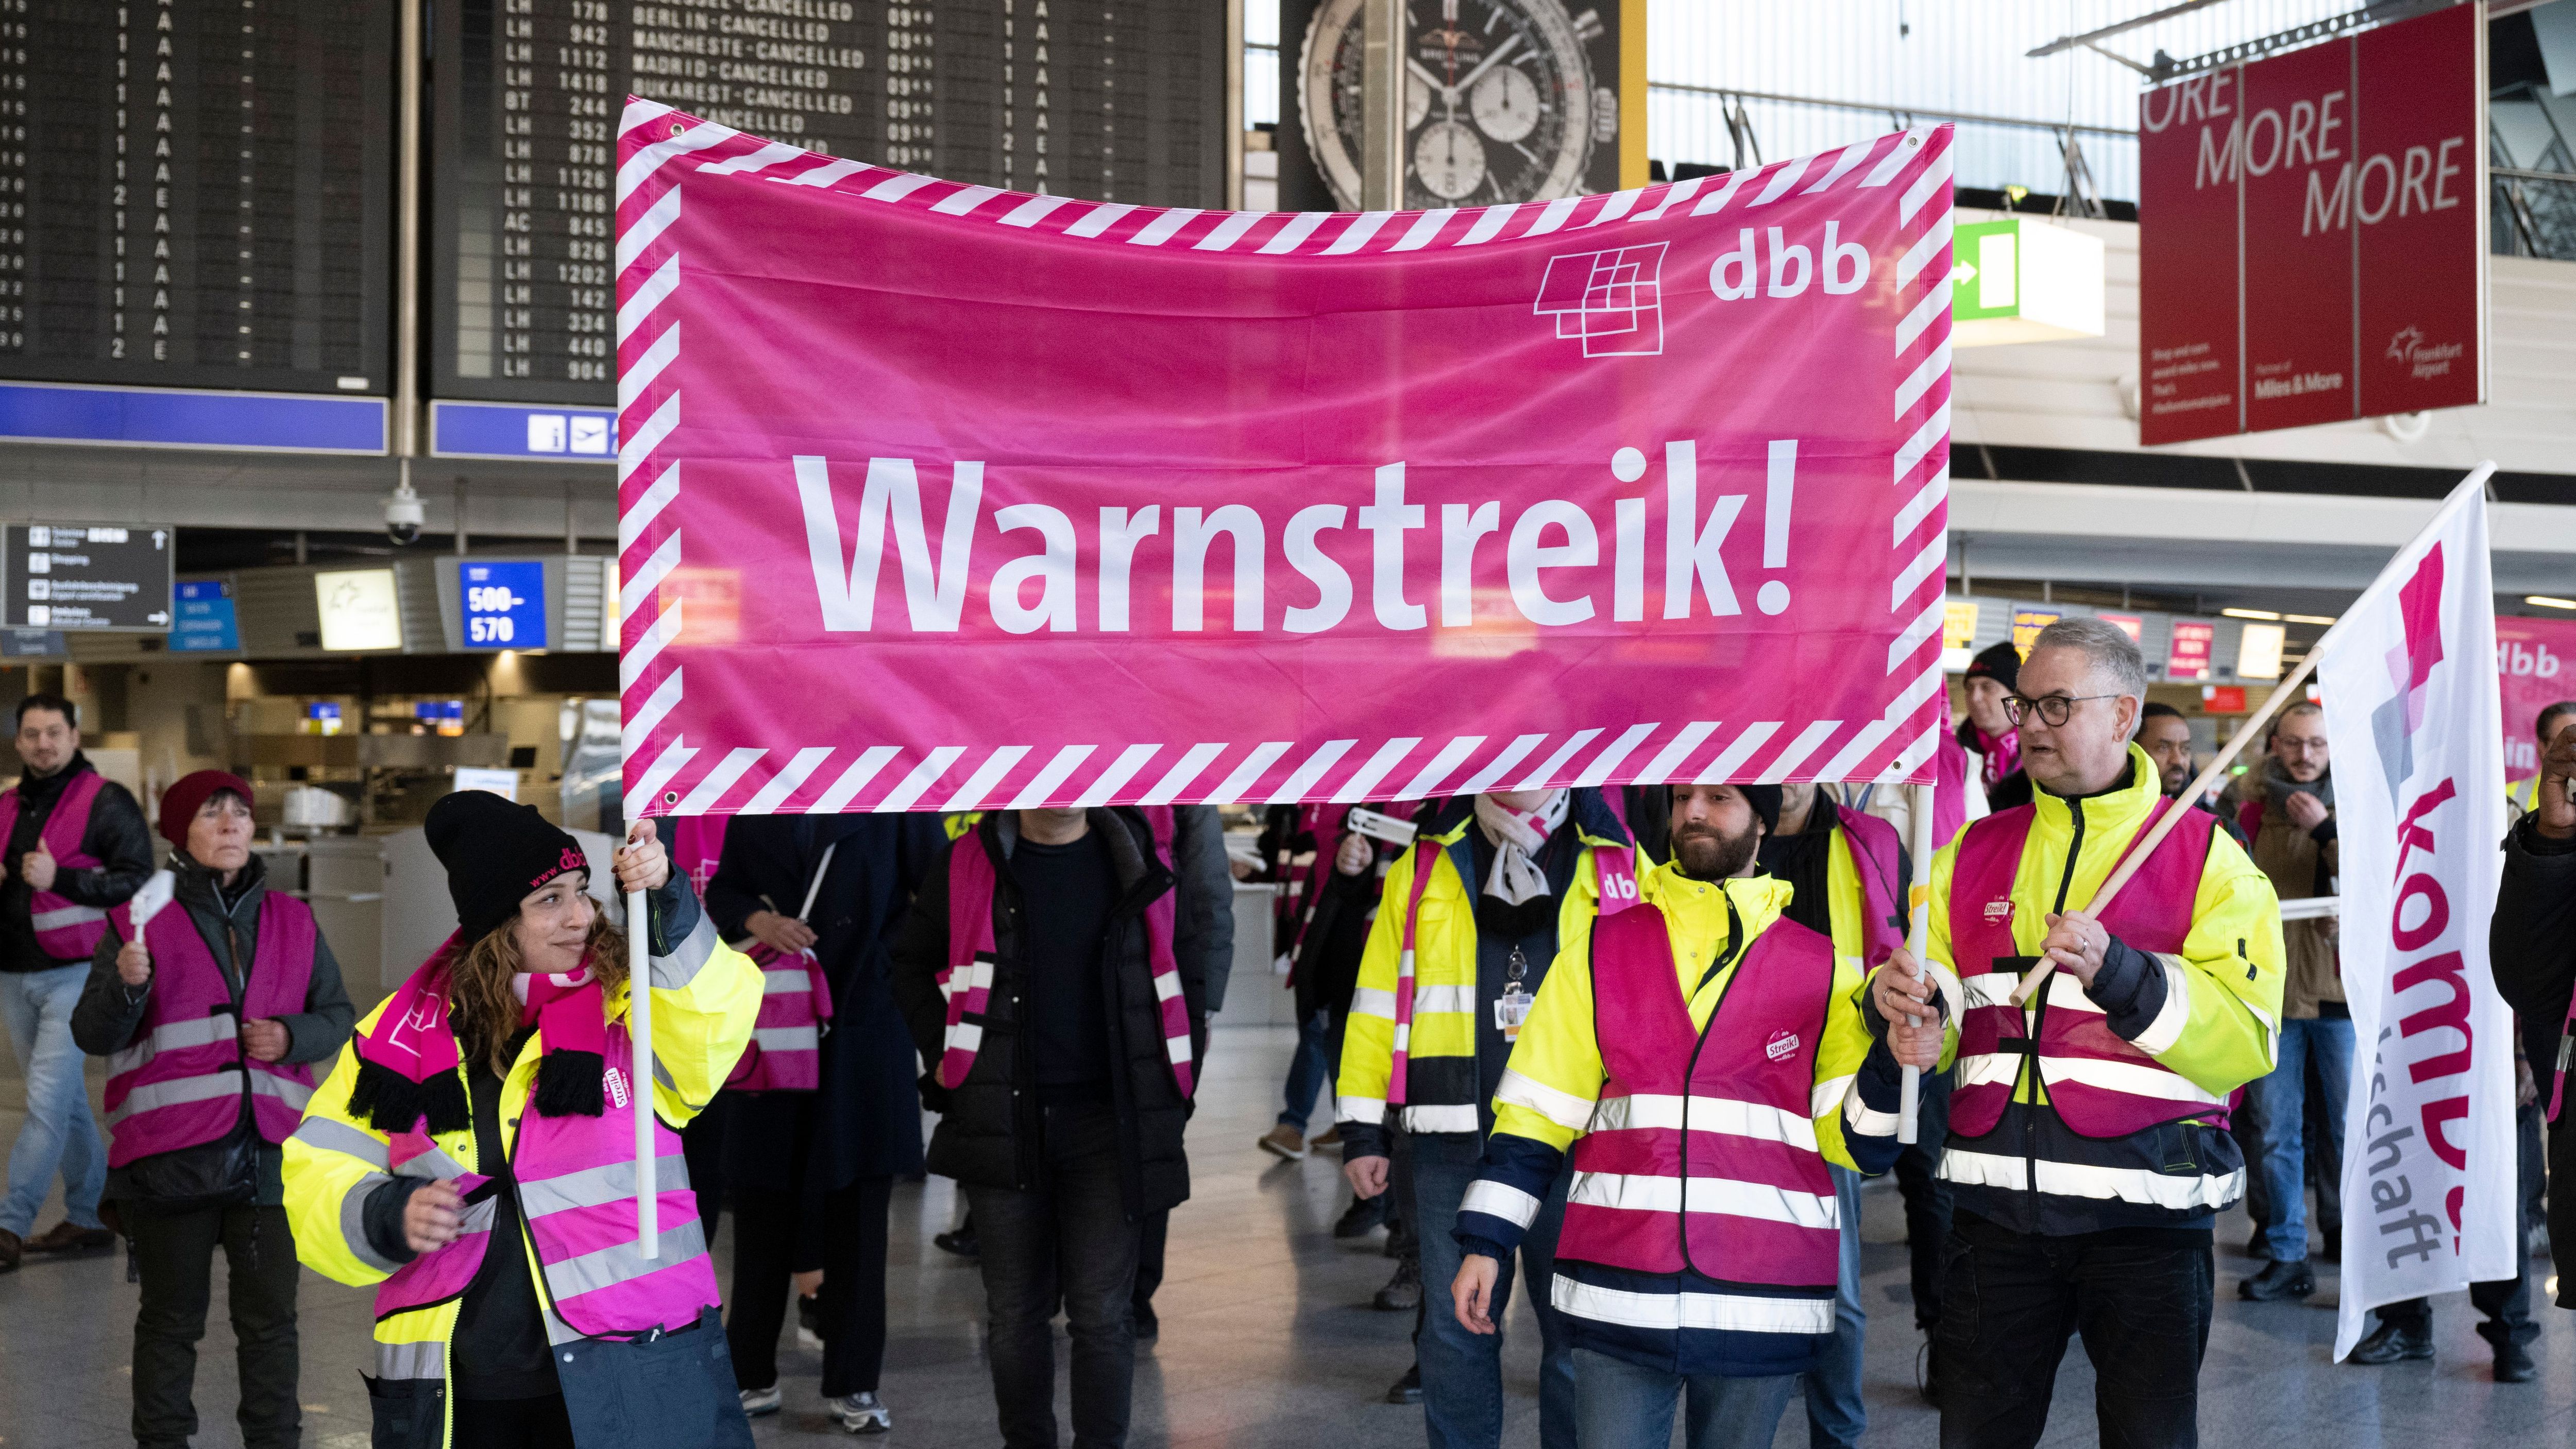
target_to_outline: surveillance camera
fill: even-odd
[[[384,502],[384,514],[387,537],[396,545],[409,545],[419,538],[425,518],[424,507],[418,495],[408,483],[403,483]]]

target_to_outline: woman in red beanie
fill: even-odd
[[[348,1038],[355,1017],[334,958],[303,901],[268,889],[261,859],[252,853],[251,785],[224,772],[202,771],[180,779],[163,795],[159,828],[173,845],[168,868],[114,913],[71,1024],[83,1051],[110,1057],[108,1200],[114,1203],[142,1288],[134,1340],[132,1432],[138,1446],[185,1446],[198,1426],[191,1398],[197,1343],[204,1334],[215,1248],[226,1253],[240,1380],[239,1423],[250,1449],[299,1442],[297,1261],[282,1192],[282,1148],[317,1080],[311,1065],[334,1057]]]

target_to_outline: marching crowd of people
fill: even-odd
[[[1268,1154],[1338,1150],[1351,1195],[1334,1235],[1385,1233],[1395,1268],[1376,1306],[1414,1315],[1413,1361],[1386,1394],[1420,1404],[1432,1449],[1500,1444],[1503,1328],[1516,1287],[1541,1335],[1538,1437],[1545,1449],[1646,1449],[1768,1445],[1796,1399],[1817,1445],[1856,1445],[1864,1426],[1859,1184],[1892,1170],[1903,1202],[1920,1382],[1948,1447],[2036,1444],[2069,1338],[2084,1340],[2104,1444],[2190,1446],[2217,1285],[2217,1219],[2242,1198],[2255,1227],[2242,1299],[2305,1298],[2341,1242],[2340,1160],[2354,1041],[2331,914],[2281,921],[2280,901],[2335,895],[2339,855],[2328,733],[2317,705],[2291,704],[2226,799],[2188,799],[2193,740],[2117,627],[2071,618],[1975,658],[1957,731],[1942,740],[1924,860],[1905,791],[1796,783],[1506,790],[1442,801],[1272,807],[1254,860],[1229,856],[1214,806],[637,822],[605,868],[533,808],[474,791],[441,799],[426,821],[459,927],[382,1005],[360,1016],[309,907],[267,880],[252,844],[253,786],[219,771],[182,777],[156,802],[162,866],[138,801],[89,767],[69,700],[21,701],[0,896],[0,1012],[27,1084],[0,1220],[0,1265],[124,1246],[139,1293],[131,1427],[138,1446],[186,1445],[217,1249],[224,1254],[246,1445],[299,1443],[298,1265],[374,1293],[373,1442],[381,1447],[749,1444],[748,1419],[782,1409],[778,1350],[790,1318],[821,1353],[825,1410],[850,1433],[885,1433],[888,1216],[896,1182],[932,1173],[959,1183],[965,1214],[937,1243],[978,1262],[999,1431],[1014,1449],[1056,1445],[1054,1320],[1069,1327],[1073,1442],[1123,1445],[1173,1210],[1191,1195],[1186,1133],[1233,959],[1233,879],[1282,883],[1273,949],[1291,969],[1299,1032]],[[2518,798],[2492,940],[2496,982],[2517,1013],[2523,1263],[2472,1293],[2502,1383],[2534,1378],[2528,1259],[2544,1222],[2576,1244],[2576,1201],[2544,1194],[2575,1140],[2559,1125],[2576,971],[2576,702],[2541,717],[2542,778]],[[2429,1305],[2384,1307],[2355,1364],[2432,1356]],[[2095,897],[2153,821],[2188,812],[2105,907]],[[633,1100],[648,1092],[658,1146],[647,1240]],[[82,1076],[85,1054],[108,1058],[103,1136]],[[707,1252],[720,1214],[734,1221],[729,1289]],[[1908,1074],[1920,1074],[1916,1141],[1899,1140]],[[35,1231],[58,1180],[64,1219]]]

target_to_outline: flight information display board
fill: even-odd
[[[714,122],[828,153],[985,185],[1147,205],[1222,206],[1224,182],[1224,10],[1206,0],[666,0],[454,0],[435,9],[432,394],[448,398],[596,405],[614,404],[614,185],[616,123],[626,94],[643,94]]]
[[[394,190],[394,3],[383,0],[0,0],[0,377],[17,380],[358,393],[390,392],[391,272]]]

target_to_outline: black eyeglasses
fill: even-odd
[[[2009,722],[2017,726],[2022,722],[2025,712],[2036,712],[2045,724],[2052,728],[2063,727],[2072,714],[2074,705],[2090,700],[2121,698],[2119,693],[2092,696],[2074,697],[2054,695],[2033,699],[2014,694],[2007,696],[2002,704]]]

